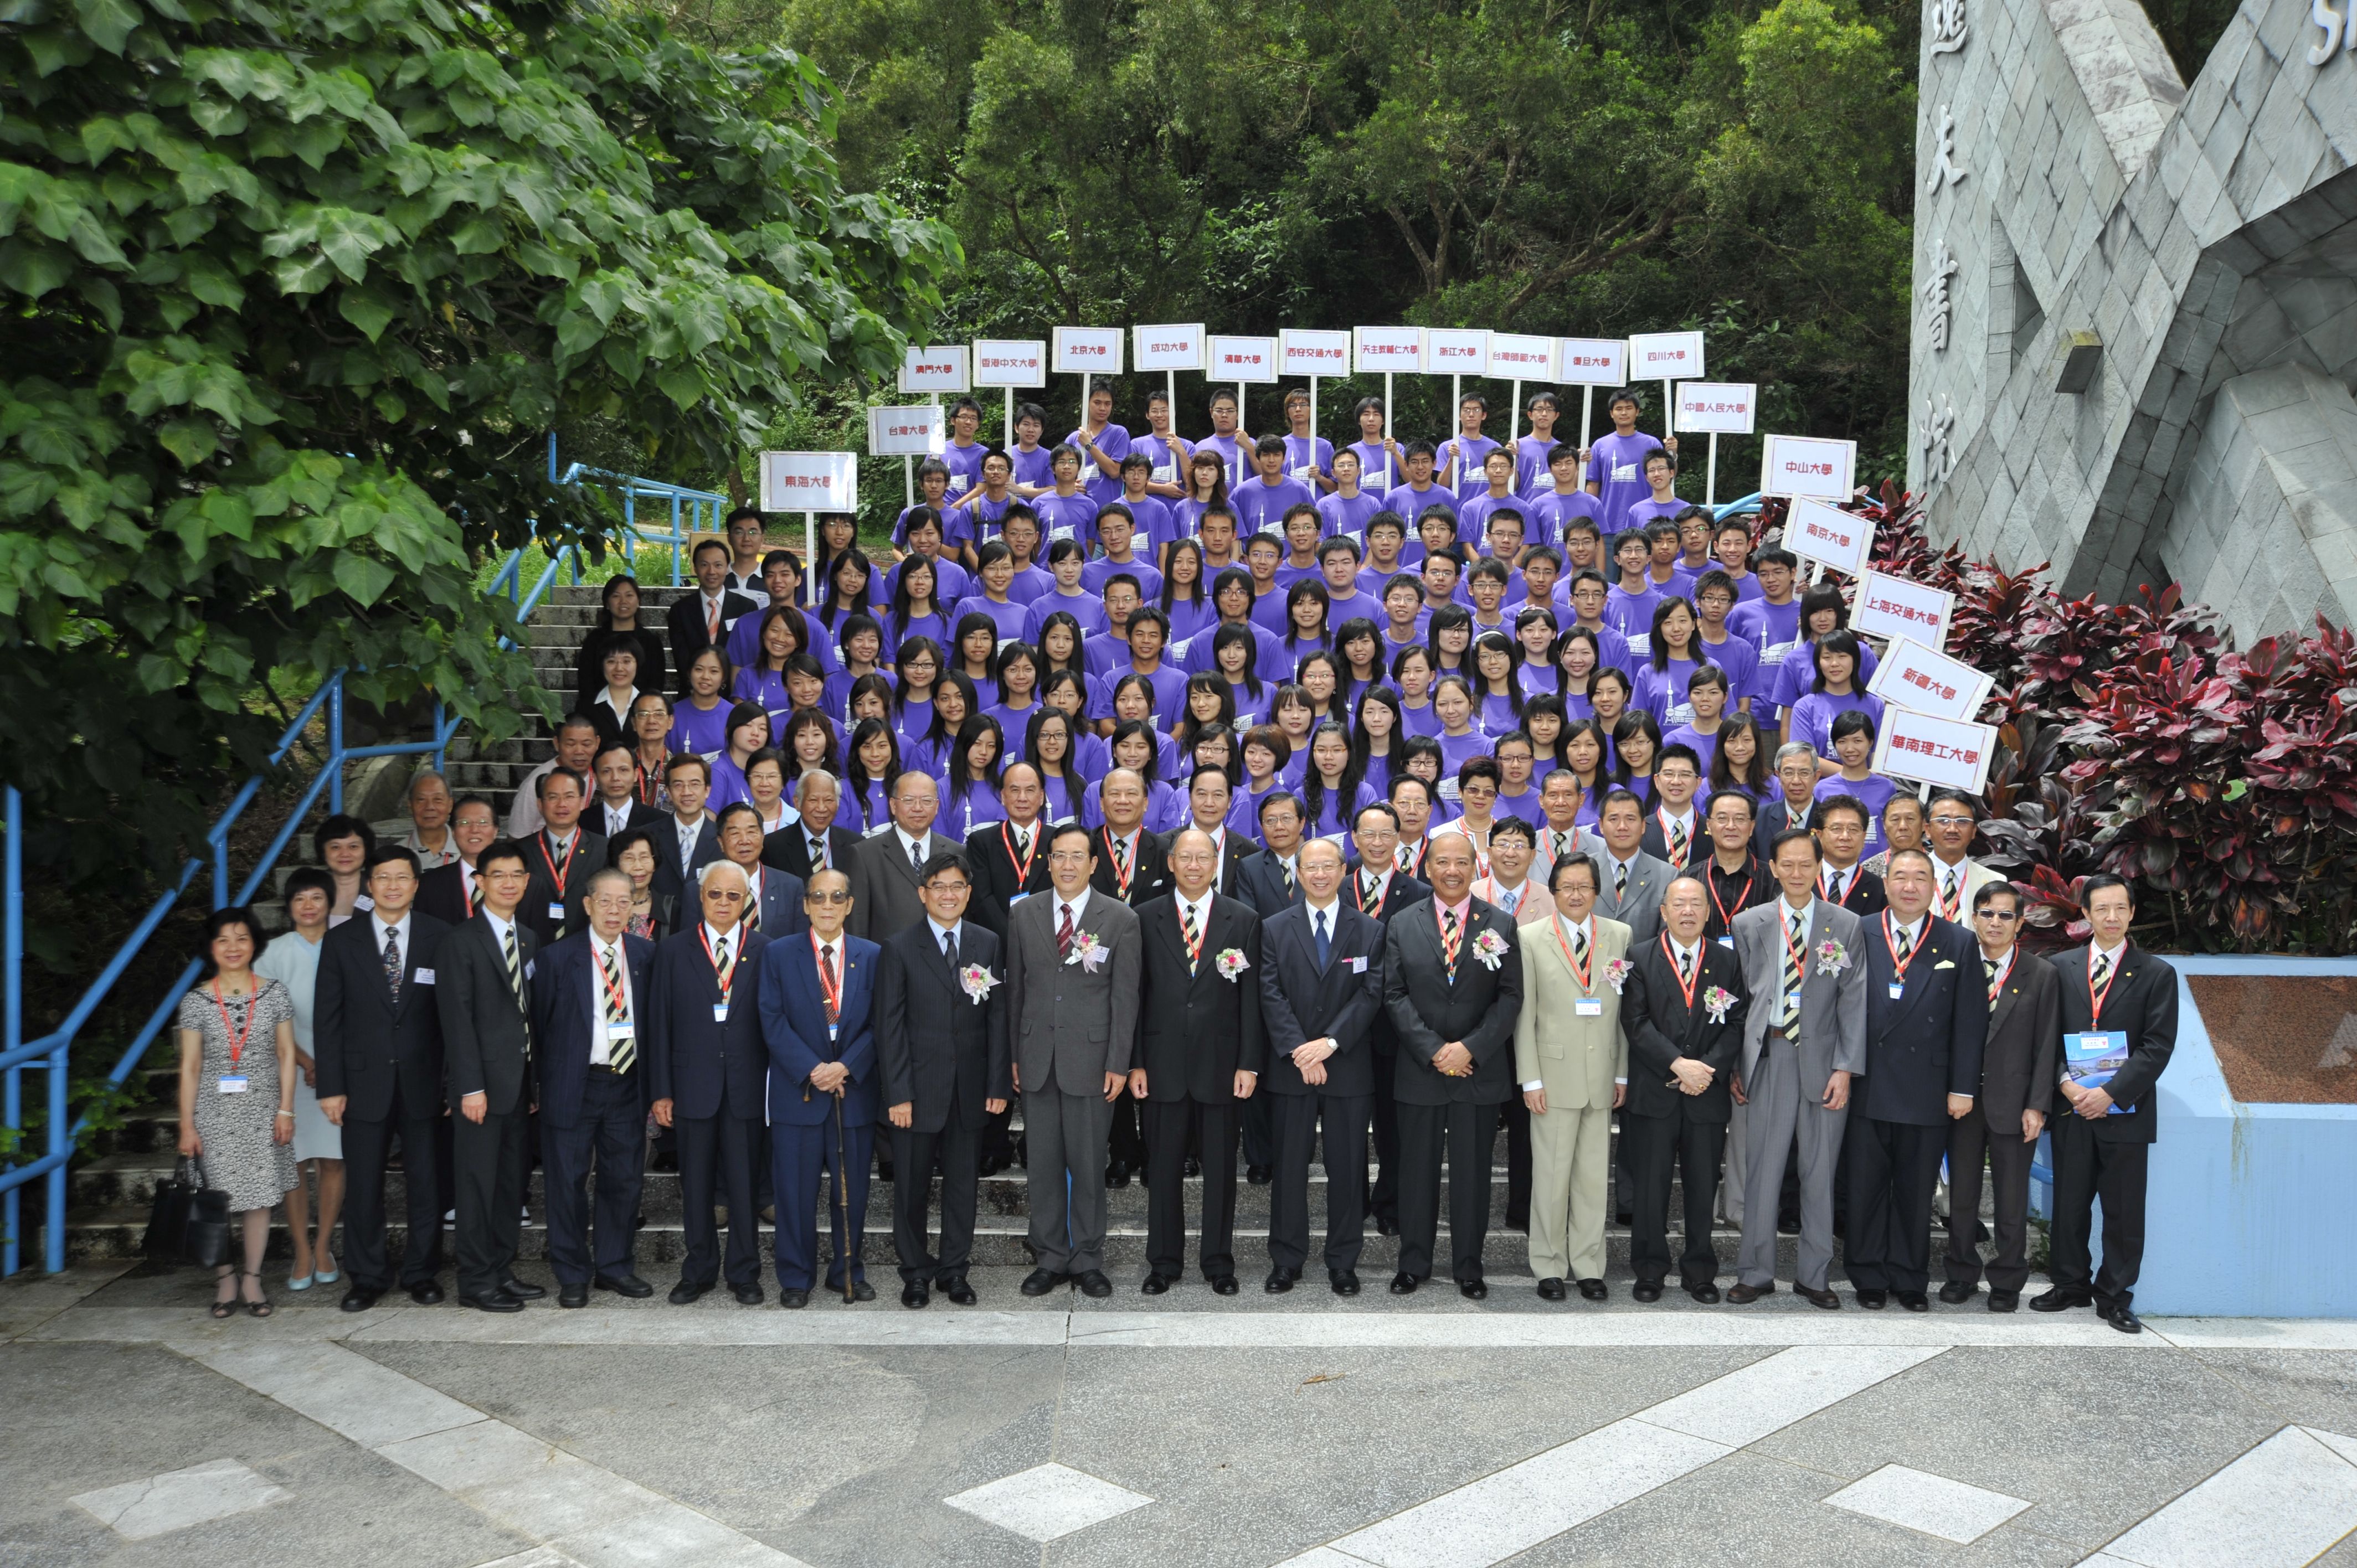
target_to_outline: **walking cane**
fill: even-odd
[[[846,1305],[855,1301],[852,1273],[853,1259],[850,1252],[852,1235],[849,1220],[846,1186],[847,1171],[843,1118],[843,1096],[839,1090],[834,1096],[834,1118],[837,1138],[837,1163],[834,1184],[842,1237],[843,1294]]]

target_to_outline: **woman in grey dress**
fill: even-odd
[[[315,1084],[315,1048],[311,1032],[312,1008],[321,941],[327,932],[338,887],[331,874],[317,867],[303,867],[291,874],[284,890],[293,929],[274,939],[254,964],[255,973],[285,986],[294,1015],[298,1076],[294,1095],[296,1120],[293,1146],[297,1175],[286,1192],[285,1209],[293,1256],[287,1288],[297,1292],[335,1283],[340,1276],[329,1243],[339,1217],[345,1181],[340,1131],[318,1107]],[[317,1189],[317,1232],[313,1240],[308,1187],[315,1179]]]
[[[176,1022],[179,1056],[179,1153],[201,1159],[206,1187],[225,1191],[242,1226],[242,1266],[222,1264],[211,1316],[228,1318],[241,1302],[253,1317],[268,1316],[272,1310],[259,1273],[268,1238],[271,1211],[296,1183],[294,1088],[297,1079],[293,1008],[285,985],[253,972],[260,928],[249,910],[234,908],[216,911],[206,923],[210,973],[182,1000]]]

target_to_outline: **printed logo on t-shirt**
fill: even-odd
[[[1151,471],[1151,478],[1154,482],[1168,483],[1174,482],[1175,467],[1169,463],[1154,467]]]
[[[1641,478],[1636,464],[1616,464],[1612,467],[1610,478],[1612,482],[1619,483],[1636,482]]]
[[[972,476],[961,473],[951,475],[949,482],[949,489],[952,492],[961,492],[968,489],[972,481]]]

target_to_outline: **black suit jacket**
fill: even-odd
[[[679,680],[680,691],[685,691],[685,675],[695,656],[712,643],[704,618],[700,588],[675,601],[666,614],[665,627],[672,657],[672,666]],[[759,613],[762,606],[751,597],[733,590],[724,590],[722,611],[724,640],[736,620],[744,615]],[[653,689],[643,677],[640,682],[641,690]]]
[[[2051,957],[2059,979],[2061,1028],[2064,1035],[2096,1028],[2123,1031],[2127,1036],[2129,1057],[2105,1087],[2117,1105],[2133,1108],[2092,1122],[2092,1130],[2098,1140],[2152,1143],[2157,1138],[2158,1114],[2153,1089],[2173,1053],[2179,1016],[2178,983],[2173,967],[2129,942],[2104,998],[2099,1026],[2093,1017],[2088,978],[2089,947],[2075,948]],[[2052,1093],[2050,1113],[2053,1118],[2077,1114],[2059,1090]]]
[[[724,857],[718,839],[716,821],[708,815],[700,827],[689,865],[683,869],[679,863],[676,819],[667,811],[651,825],[658,854],[657,869],[652,886],[655,890],[683,899],[693,908],[697,903],[694,896],[694,881],[703,867]]]
[[[467,879],[471,874],[471,867],[462,872],[462,863],[455,861],[423,873],[414,904],[417,910],[454,927],[468,919],[474,913]]]
[[[642,626],[636,633],[640,657],[635,686],[640,693],[663,692],[669,689],[669,674],[666,665],[666,638],[651,628]],[[605,685],[601,643],[608,634],[593,628],[587,630],[576,659],[576,711],[589,711],[587,705]]]
[[[1710,856],[1714,847],[1704,829],[1704,813],[1699,795],[1694,803],[1694,821],[1687,845],[1687,853],[1682,862],[1674,861],[1668,852],[1667,839],[1655,811],[1648,811],[1641,846],[1642,852],[1673,865],[1674,870],[1684,870]]]
[[[487,916],[479,914],[452,928],[441,942],[436,960],[436,1000],[447,1073],[448,1099],[454,1112],[467,1094],[484,1092],[490,1112],[505,1115],[533,1101],[528,979],[521,1004],[510,984],[502,946]],[[537,957],[538,940],[519,922],[516,927],[519,973],[527,972]]]
[[[1372,1035],[1383,1010],[1383,927],[1372,918],[1338,900],[1324,971],[1317,965],[1311,913],[1305,904],[1290,908],[1262,922],[1261,1006],[1270,1051],[1262,1087],[1266,1091],[1287,1095],[1364,1096],[1374,1093],[1376,1064]],[[1334,1038],[1338,1048],[1323,1062],[1328,1080],[1320,1087],[1305,1082],[1290,1054],[1308,1039]]]
[[[596,1037],[604,1026],[603,1016],[592,1010],[593,963],[590,934],[586,927],[544,951],[537,963],[532,987],[533,1033],[542,1117],[546,1124],[566,1130],[576,1124]],[[628,968],[637,1043],[641,1059],[629,1076],[643,1098],[649,1075],[645,1057],[653,943],[627,934],[620,938]]]
[[[1396,1101],[1408,1104],[1501,1103],[1513,1092],[1512,1029],[1522,1003],[1523,980],[1520,948],[1513,923],[1478,897],[1470,900],[1454,982],[1445,969],[1438,912],[1430,897],[1389,922],[1383,967],[1386,1010],[1396,1032],[1397,1048],[1394,1087]],[[1466,1078],[1445,1078],[1431,1060],[1450,1041],[1461,1041],[1473,1057],[1474,1070]],[[1476,946],[1484,934],[1495,934],[1504,950],[1493,970],[1477,956]]]
[[[1202,935],[1200,966],[1190,971],[1176,896],[1161,897],[1138,908],[1142,947],[1137,1047],[1133,1062],[1146,1072],[1148,1101],[1234,1104],[1233,1076],[1238,1071],[1263,1072],[1266,1047],[1257,971],[1264,961],[1259,918],[1246,904],[1213,894]],[[1230,949],[1242,954],[1247,968],[1231,978],[1221,975],[1217,957]]]
[[[701,920],[655,944],[643,1016],[650,1100],[673,1100],[674,1117],[702,1119],[726,1112],[741,1120],[763,1117],[770,1056],[759,1025],[759,956],[769,939],[740,925],[731,931],[731,944],[739,944],[731,970],[726,1020],[716,1022],[712,1009],[722,1001],[717,974],[705,948]]]
[[[1948,1094],[1978,1095],[1987,1021],[1986,985],[1977,940],[1961,926],[1927,914],[1921,943],[1909,960],[1900,997],[1889,994],[1897,972],[1885,916],[1860,924],[1867,970],[1867,1065],[1864,1079],[1852,1086],[1853,1114],[1888,1122],[1943,1127],[1949,1121],[1945,1103]]]
[[[934,1134],[944,1130],[953,1103],[962,1127],[979,1130],[988,1121],[985,1101],[1013,1099],[1002,941],[997,934],[969,917],[959,927],[958,970],[980,965],[996,983],[980,1003],[969,995],[944,959],[931,921],[921,921],[882,942],[874,1022],[881,1106],[911,1105],[911,1131]]]
[[[522,904],[519,908],[519,922],[534,934],[543,949],[587,927],[583,904],[587,881],[607,864],[607,840],[586,828],[576,828],[576,843],[569,861],[554,854],[545,828],[525,842],[525,860],[531,875]],[[563,885],[560,889],[554,872],[563,872]],[[562,918],[552,912],[560,904],[563,908]]]
[[[2053,965],[2018,949],[2003,989],[1990,1009],[1983,1060],[1978,1109],[1994,1129],[2018,1128],[2024,1109],[2048,1110],[2055,1092],[2061,1047],[2062,977]]]
[[[1861,926],[1870,923],[1889,907],[1881,877],[1865,869],[1862,862],[1851,869],[1845,878],[1843,896],[1837,905],[1860,918]],[[1825,897],[1825,879],[1821,865],[1819,875],[1819,897]]]
[[[807,883],[813,871],[807,833],[800,822],[766,835],[760,858],[763,864],[793,875]],[[859,834],[840,827],[830,827],[825,836],[833,868],[847,873],[851,855],[862,841]]]
[[[1136,861],[1125,893],[1116,872],[1110,828],[1102,824],[1092,832],[1092,849],[1096,858],[1096,868],[1091,878],[1091,887],[1141,909],[1155,899],[1169,894],[1175,885],[1168,869],[1166,848],[1160,837],[1141,828],[1136,834]]]
[[[643,827],[653,829],[659,835],[657,853],[658,875],[664,860],[674,858],[676,836],[671,825],[673,820],[670,813],[633,798],[630,802],[623,831]],[[606,807],[602,798],[594,797],[583,811],[581,822],[589,829],[608,840],[619,835],[602,833],[606,823]]]
[[[1263,918],[1271,918],[1288,908],[1302,904],[1307,899],[1298,884],[1297,846],[1295,884],[1288,889],[1281,858],[1273,852],[1264,849],[1241,866],[1238,875],[1239,898],[1255,909]]]
[[[1753,843],[1753,853],[1765,867],[1772,860],[1772,841],[1790,826],[1786,808],[1780,790],[1775,798],[1760,804],[1757,810]],[[1813,800],[1804,811],[1799,827],[1811,827],[1814,803]]]
[[[382,1121],[390,1114],[396,1085],[409,1116],[437,1114],[444,1097],[443,1040],[435,987],[439,947],[450,929],[446,923],[412,909],[405,950],[404,977],[397,1004],[388,995],[373,914],[359,914],[326,934],[315,985],[314,1028],[317,1092],[321,1099],[345,1096],[348,1115],[365,1121]]]
[[[965,852],[974,872],[974,889],[966,915],[1004,941],[1013,900],[1017,894],[1028,897],[1050,887],[1046,836],[1050,826],[1043,817],[1033,822],[1028,865],[1018,865],[1012,853],[1013,830],[1005,823],[991,823],[974,831],[965,840]]]
[[[1631,946],[1620,1004],[1620,1026],[1629,1045],[1629,1080],[1626,1108],[1630,1114],[1650,1118],[1668,1117],[1682,1106],[1688,1118],[1698,1122],[1725,1123],[1731,1118],[1731,1080],[1739,1065],[1749,999],[1738,954],[1704,937],[1701,945],[1701,961],[1689,1008],[1674,963],[1660,939]],[[1715,1069],[1716,1077],[1702,1094],[1691,1097],[1676,1087],[1671,1064],[1681,1056]],[[1719,1022],[1714,1022],[1705,998],[1714,986],[1734,997]]]

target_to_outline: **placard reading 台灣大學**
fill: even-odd
[[[946,443],[947,411],[940,404],[871,406],[867,412],[868,451],[871,456],[940,456]]]

